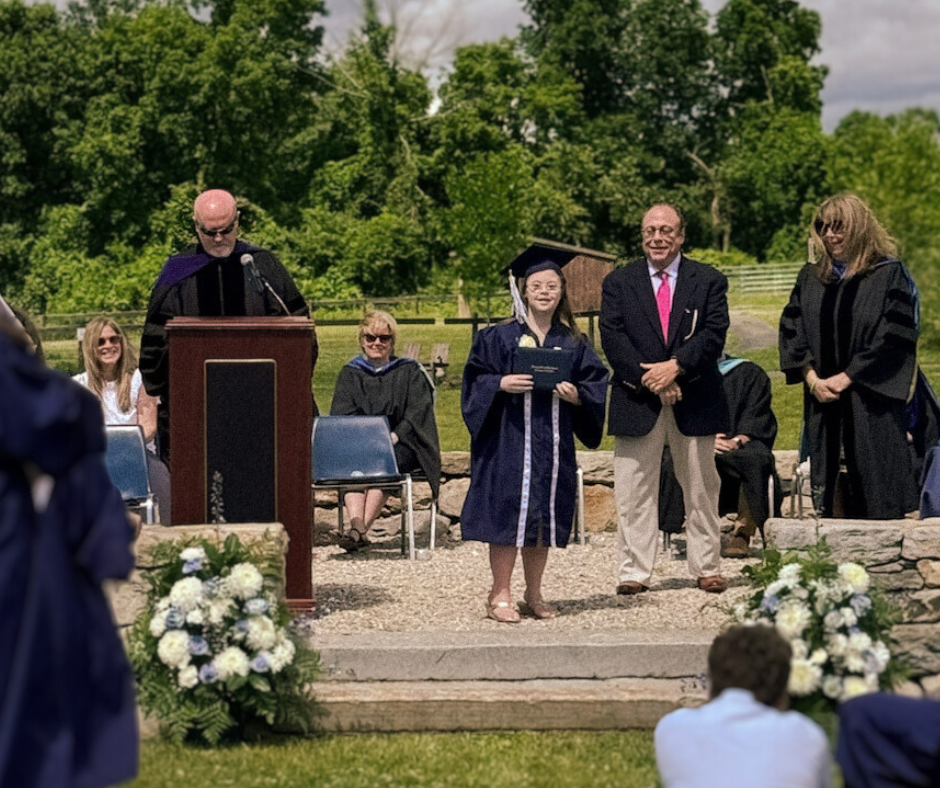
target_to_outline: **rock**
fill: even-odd
[[[102,585],[110,605],[115,623],[120,627],[127,627],[131,625],[145,605],[147,587],[140,570],[134,570],[127,581],[107,581]]]
[[[214,540],[220,544],[231,534],[235,534],[244,542],[260,540],[267,531],[274,539],[274,549],[286,556],[288,541],[286,529],[279,523],[251,523],[229,524],[219,524],[182,525],[178,526],[144,525],[135,545],[138,567],[146,568],[150,566],[147,556],[148,551],[159,542],[188,539],[194,537]]]
[[[470,476],[470,452],[466,451],[451,451],[449,452],[442,452],[441,456],[442,462],[442,474],[445,476]]]
[[[904,521],[885,521],[839,520],[821,520],[820,537],[825,536],[832,549],[832,558],[838,562],[855,561],[864,564],[882,564],[897,560],[901,554],[901,547],[904,530]]]
[[[905,621],[909,623],[935,623],[940,622],[940,589],[931,589],[917,592],[912,594],[905,608]]]
[[[887,591],[914,591],[924,588],[924,583],[923,578],[917,570],[913,568],[906,568],[899,571],[888,573],[872,573],[872,582],[879,587]]]
[[[936,518],[909,525],[904,536],[902,556],[909,560],[932,559],[940,559],[940,526]]]
[[[935,699],[940,699],[940,675],[934,675],[921,678],[920,683],[926,696]]]
[[[459,518],[462,510],[463,505],[470,483],[470,478],[459,478],[446,482],[441,488],[438,505],[441,513],[449,517]]]
[[[585,486],[584,492],[585,498],[585,517],[588,532],[617,531],[617,512],[613,488],[604,485],[592,484]]]
[[[896,647],[892,650],[897,657],[911,666],[915,678],[927,674],[940,674],[940,640],[937,636],[937,626],[932,624],[901,624],[893,627],[891,635]]]
[[[794,550],[804,550],[816,544],[818,539],[815,520],[800,519],[769,518],[765,526],[765,532],[767,536],[768,543],[773,545],[781,551]]]
[[[414,509],[425,508],[429,508],[431,501],[431,489],[429,483],[422,481],[412,482],[412,501]],[[396,495],[390,495],[385,504],[385,509],[389,514],[399,513],[401,510],[401,499]]]
[[[797,450],[773,450],[776,470],[782,480],[791,480],[793,477],[793,471],[798,459],[799,453]]]
[[[924,695],[924,690],[921,685],[913,681],[906,681],[892,691],[894,694],[914,699],[921,699]]]
[[[940,561],[927,559],[923,559],[917,562],[917,568],[924,579],[925,585],[929,588],[940,588]]]
[[[614,480],[613,469],[613,451],[577,451],[577,460],[583,472],[585,485],[592,484],[600,484],[613,485]]]
[[[332,544],[332,540],[331,533],[338,530],[339,514],[339,509],[335,507],[331,509],[315,509],[313,513],[314,520],[313,537],[315,546],[324,546]],[[347,527],[349,523],[344,523]]]

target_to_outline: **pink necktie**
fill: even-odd
[[[657,306],[664,338],[668,341],[669,319],[671,304],[669,277],[666,271],[661,271],[657,274],[661,280],[661,283],[657,290],[656,297]]]

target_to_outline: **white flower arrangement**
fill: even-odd
[[[825,707],[861,694],[891,688],[905,670],[894,662],[886,641],[891,626],[899,616],[872,585],[866,569],[853,561],[837,566],[831,559],[828,546],[823,541],[802,558],[794,554],[783,556],[776,550],[767,550],[762,565],[745,569],[757,591],[746,604],[739,604],[732,613],[737,622],[774,625],[790,643],[793,652],[789,691],[796,701],[805,700],[804,710]]]
[[[278,722],[306,725],[309,715],[307,688],[316,675],[316,654],[297,643],[288,627],[290,615],[277,594],[277,579],[271,571],[274,564],[258,551],[246,548],[232,535],[221,548],[208,543],[177,545],[168,542],[153,548],[154,565],[160,567],[148,578],[151,585],[147,608],[136,623],[129,639],[142,707],[167,723],[167,731],[178,740],[194,733],[215,744],[224,733],[237,730],[246,717],[254,716],[270,724]]]

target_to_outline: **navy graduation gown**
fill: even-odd
[[[50,370],[0,336],[0,628],[0,785],[21,788],[95,788],[129,780],[137,770],[137,732],[132,673],[101,585],[106,578],[126,578],[135,564],[130,548],[133,536],[120,495],[111,483],[104,462],[105,443],[101,407],[95,396],[65,376]],[[40,472],[52,478],[54,485],[45,511],[36,513],[29,478]]]
[[[547,335],[544,346],[566,348],[575,353],[571,380],[578,388],[581,404],[576,407],[545,391],[514,395],[499,390],[500,378],[512,372],[514,351],[527,328],[514,322],[483,329],[477,336],[464,371],[462,395],[462,413],[471,435],[471,482],[461,516],[462,538],[503,545],[530,546],[542,545],[565,547],[570,536],[575,505],[576,483],[575,435],[587,448],[596,448],[602,439],[608,374],[599,357],[586,343],[572,336],[568,328],[557,321]]]

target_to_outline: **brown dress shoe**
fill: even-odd
[[[727,590],[728,584],[726,580],[720,575],[712,575],[714,576],[700,577],[697,581],[697,587],[702,590],[708,593],[713,593],[720,594]]]
[[[735,533],[725,547],[722,553],[723,557],[734,558],[748,558],[750,555],[749,538],[739,533]]]
[[[627,581],[617,585],[616,592],[619,595],[635,595],[649,591],[649,587],[634,581]]]

